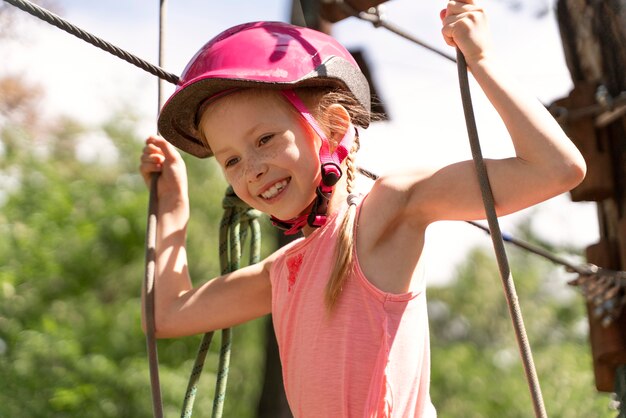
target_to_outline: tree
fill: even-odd
[[[473,250],[459,268],[457,278],[446,286],[429,288],[428,292],[432,345],[432,397],[440,415],[447,417],[526,417],[532,414],[532,405],[495,261],[485,250],[478,248]],[[608,395],[599,395],[593,389],[593,376],[590,369],[591,357],[586,343],[585,312],[577,294],[563,283],[553,266],[534,255],[516,250],[510,250],[509,255],[542,390],[547,411],[550,416],[578,418],[583,416],[612,417],[616,413],[609,409]]]
[[[148,417],[152,415],[145,341],[140,325],[140,292],[143,270],[147,191],[137,171],[141,142],[133,132],[135,124],[132,113],[123,109],[99,129],[88,130],[75,121],[63,118],[50,122],[38,120],[25,125],[23,115],[28,115],[29,97],[36,97],[35,92],[22,83],[17,90],[26,93],[16,94],[18,106],[3,101],[0,134],[4,156],[0,164],[2,206],[0,224],[0,416],[41,417]],[[188,158],[193,217],[190,224],[189,251],[192,275],[197,283],[218,274],[217,233],[225,184],[215,164]],[[253,415],[260,388],[263,342],[263,319],[234,329],[234,345],[225,416],[249,417]],[[165,416],[178,415],[199,341],[198,336],[158,342]],[[196,403],[197,416],[206,416],[211,409],[217,354],[215,346],[209,356]],[[109,144],[94,155],[81,155],[81,143],[95,135]],[[104,149],[108,149],[114,158],[104,158]],[[32,131],[30,126],[46,127]]]

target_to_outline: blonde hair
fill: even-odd
[[[356,205],[350,203],[343,217],[337,244],[334,255],[334,265],[325,289],[325,305],[330,313],[340,298],[344,283],[354,267],[354,250],[355,242],[354,231],[356,220]],[[348,112],[352,123],[357,126],[366,126],[375,115],[369,114],[358,104],[354,98],[340,91],[325,91],[319,98],[317,107],[310,110],[316,115],[322,115],[331,104],[341,104]],[[358,132],[353,145],[345,161],[346,167],[346,190],[350,196],[354,191],[357,171],[355,162],[356,154],[360,146]],[[340,129],[340,126],[324,126],[330,131]],[[309,97],[310,92],[303,92],[302,97]]]
[[[325,302],[329,311],[331,311],[340,297],[345,281],[349,273],[351,273],[354,266],[353,262],[355,241],[354,238],[354,230],[356,219],[356,205],[349,201],[349,205],[344,215],[341,226],[340,233],[335,251],[335,263],[325,290]],[[356,171],[354,159],[359,146],[357,136],[356,141],[346,159],[346,188],[349,195],[354,191],[354,183],[356,179]]]

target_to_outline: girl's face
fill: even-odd
[[[200,127],[225,175],[226,179],[240,198],[250,206],[281,219],[290,219],[303,213],[314,199],[316,187],[320,184],[319,151],[321,140],[286,101],[277,92],[267,91],[244,90],[225,97],[210,105],[201,120]]]

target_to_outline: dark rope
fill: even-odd
[[[496,257],[498,264],[508,306],[523,363],[536,417],[547,417],[530,347],[525,329],[513,278],[511,274],[502,236],[497,218],[494,199],[480,145],[471,99],[466,60],[461,52],[457,47],[457,65],[461,94],[471,149],[479,182],[484,205]]]
[[[414,36],[403,30],[397,26],[387,21],[378,11],[378,7],[374,8],[375,12],[374,13],[362,11],[362,13],[356,9],[346,0],[334,0],[334,4],[341,8],[345,13],[349,15],[371,23],[376,27],[383,27],[388,30],[397,35],[419,45],[428,50],[435,53],[448,60],[453,62],[457,62],[455,58],[421,41]]]
[[[589,310],[593,317],[599,320],[603,327],[607,327],[618,319],[626,303],[626,271],[620,271],[599,267],[590,263],[575,265],[560,257],[554,255],[542,248],[520,240],[503,233],[503,240],[527,251],[533,253],[565,267],[568,272],[576,273],[580,276],[572,280],[567,283],[578,288],[586,300],[593,308]],[[489,228],[472,221],[466,221],[471,224],[490,234]]]
[[[607,327],[620,317],[626,302],[626,272],[622,271],[617,271],[601,268],[589,263],[588,267],[589,273],[580,273],[579,277],[569,282],[570,285],[577,286],[587,301],[592,307],[590,314],[601,322],[602,326]]]
[[[75,36],[136,66],[152,74],[173,84],[177,84],[179,77],[147,62],[133,55],[128,52],[113,45],[81,29],[47,10],[26,0],[3,0],[10,4]]]
[[[154,418],[163,418],[163,409],[160,380],[159,376],[157,342],[155,336],[155,300],[154,285],[156,277],[155,271],[156,259],[156,253],[158,198],[157,194],[159,173],[154,172],[151,176],[149,198],[148,218],[146,242],[146,271],[144,279],[145,294],[144,313],[146,320],[146,339],[149,367],[153,410]],[[159,65],[163,64],[164,37],[165,27],[166,0],[160,0],[159,17]],[[162,79],[159,79],[158,88],[158,112],[163,104],[162,85]]]
[[[156,255],[156,245],[157,213],[158,206],[157,197],[157,184],[158,176],[155,172],[151,178],[149,203],[148,208],[148,218],[146,231],[146,263],[144,281],[144,294],[145,300],[144,304],[146,327],[146,338],[149,366],[154,418],[162,418],[163,414],[158,367],[158,358],[155,334],[155,322],[154,313],[155,301],[154,290]]]
[[[502,239],[507,242],[524,249],[530,252],[545,258],[555,263],[563,266],[570,272],[581,274],[591,274],[592,272],[588,264],[582,265],[576,265],[562,258],[557,256],[538,246],[519,240],[508,234],[502,232]],[[482,230],[488,234],[491,234],[489,228],[474,221],[465,221],[468,223]]]

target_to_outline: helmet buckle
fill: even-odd
[[[342,175],[342,171],[336,163],[332,162],[328,162],[321,165],[321,169],[322,181],[325,186],[332,187],[338,182]]]
[[[325,215],[318,215],[313,212],[311,212],[308,217],[307,223],[312,227],[317,228],[318,228],[324,225],[326,221],[327,216]]]

